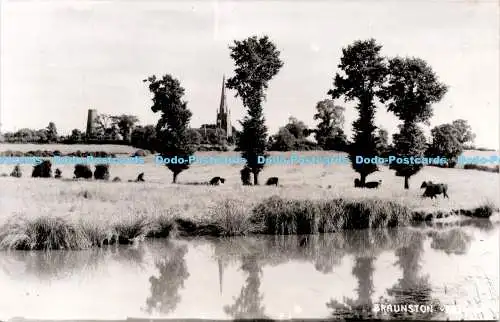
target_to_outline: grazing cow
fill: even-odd
[[[362,185],[360,180],[357,178],[354,180],[354,187],[359,188],[363,187],[363,185]]]
[[[112,182],[121,182],[121,179],[118,177],[114,177],[116,178],[113,178]]]
[[[268,178],[268,179],[266,183],[266,185],[273,185],[278,186],[278,181],[279,181],[278,177],[272,177]]]
[[[443,194],[443,198],[449,198],[448,193],[447,195],[448,186],[447,184],[437,183],[436,184],[431,181],[426,182],[424,181],[421,186],[420,189],[425,188],[425,193],[424,191],[423,197],[429,197],[432,199],[436,197],[437,199],[437,195],[442,194]]]
[[[382,183],[382,180],[377,181],[379,182],[369,182],[365,183],[365,187],[371,189],[375,189],[373,188],[377,189]]]
[[[225,179],[217,176],[215,177],[214,177],[210,180],[209,184],[212,185],[219,185],[220,183],[224,184],[225,183]]]
[[[137,178],[136,181],[137,182],[142,182],[146,181],[144,179],[144,173],[140,173]]]

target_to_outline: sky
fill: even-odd
[[[197,127],[205,123],[214,123],[220,99],[222,76],[232,77],[234,68],[229,48],[233,41],[255,35],[268,35],[280,51],[284,66],[270,82],[263,108],[269,132],[273,135],[292,115],[312,127],[317,123],[313,119],[317,101],[329,98],[327,92],[331,88],[343,48],[357,40],[374,38],[383,46],[382,54],[389,57],[400,56],[418,57],[427,61],[442,82],[450,87],[442,102],[435,104],[430,127],[422,125],[427,134],[431,127],[461,118],[467,120],[476,134],[476,146],[499,149],[499,2],[487,0],[399,0],[337,1],[333,0],[217,1],[132,1],[0,0],[0,75],[0,100],[2,132],[26,128],[42,128],[54,121],[60,134],[67,134],[74,128],[85,129],[88,108],[97,109],[99,113],[137,115],[142,125],[155,124],[159,116],[151,111],[152,96],[143,80],[146,76],[170,74],[179,80],[185,89],[185,98],[192,113],[191,126]],[[236,127],[246,112],[234,91],[227,90],[227,97],[233,123]],[[397,131],[398,120],[381,105],[376,115],[376,125],[384,127],[392,134]],[[352,104],[338,100],[337,104],[346,106],[346,131],[349,137],[357,113]]]

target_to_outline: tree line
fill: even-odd
[[[292,117],[286,125],[268,139],[263,110],[263,104],[269,84],[284,65],[276,46],[267,36],[259,37],[253,36],[242,40],[237,40],[228,48],[235,65],[234,75],[227,80],[227,88],[237,91],[235,96],[241,99],[247,113],[240,122],[242,129],[236,136],[236,148],[247,161],[242,173],[243,184],[249,184],[248,176],[253,173],[253,185],[259,184],[258,177],[265,165],[257,162],[258,156],[268,156],[267,151],[274,149],[284,151],[309,148],[307,137],[314,132],[317,147],[328,150],[337,149],[348,152],[352,167],[359,175],[361,184],[365,184],[367,176],[380,169],[376,164],[359,164],[355,162],[356,155],[370,158],[390,153],[402,157],[443,156],[451,161],[445,166],[454,167],[456,158],[463,151],[465,143],[474,141],[474,135],[466,120],[457,120],[449,124],[443,124],[432,129],[432,141],[427,143],[421,126],[428,125],[433,113],[432,105],[440,101],[447,92],[448,87],[442,83],[432,69],[423,59],[412,57],[386,57],[381,54],[382,46],[374,39],[358,40],[342,49],[342,56],[338,65],[339,72],[334,75],[333,87],[326,93],[332,98],[318,102],[314,117],[319,123],[316,129],[310,131],[304,123]],[[176,78],[167,73],[159,79],[154,75],[145,79],[153,96],[152,112],[162,112],[155,130],[157,137],[157,151],[164,156],[189,157],[195,150],[189,139],[188,126],[192,114],[183,98],[184,89]],[[375,111],[381,107],[392,113],[400,120],[399,131],[393,134],[393,142],[389,147],[387,130],[374,125]],[[353,102],[359,116],[353,123],[353,135],[352,142],[347,141],[343,129],[345,109],[334,102],[338,101]],[[404,188],[409,189],[409,178],[419,172],[424,165],[418,164],[394,164],[390,167],[396,175],[404,178]],[[187,164],[168,166],[173,173],[174,184],[179,173],[189,168]]]
[[[358,156],[369,158],[391,154],[403,157],[443,156],[450,160],[445,166],[454,167],[458,156],[462,153],[467,144],[474,142],[474,135],[466,120],[459,120],[437,126],[431,130],[432,139],[428,142],[424,136],[422,126],[428,126],[433,113],[433,105],[443,98],[448,89],[424,60],[413,57],[387,57],[381,54],[382,46],[374,39],[358,40],[343,48],[338,71],[334,76],[332,88],[326,93],[330,98],[318,101],[313,119],[318,122],[316,129],[310,129],[300,120],[290,116],[287,124],[279,129],[277,133],[268,137],[263,108],[269,83],[279,72],[284,64],[280,57],[280,52],[268,36],[254,36],[241,40],[236,40],[229,47],[230,55],[236,67],[233,76],[226,80],[226,88],[235,91],[235,97],[240,98],[247,113],[240,122],[241,131],[234,131],[234,137],[227,139],[224,130],[211,126],[193,129],[189,125],[192,114],[183,98],[185,90],[174,76],[166,74],[160,77],[153,75],[144,80],[153,96],[152,113],[161,113],[157,125],[137,126],[138,118],[131,115],[110,116],[100,114],[93,138],[76,129],[67,137],[61,139],[65,143],[78,143],[89,139],[102,140],[120,140],[139,148],[148,149],[165,157],[175,156],[188,158],[204,144],[223,147],[229,144],[235,144],[235,148],[248,161],[242,172],[243,184],[249,184],[248,179],[243,180],[243,173],[253,174],[253,184],[258,185],[258,176],[265,165],[258,162],[258,156],[267,156],[269,151],[311,150],[316,149],[345,151],[349,153],[352,167],[359,175],[361,184],[365,183],[367,176],[379,170],[376,164],[357,164],[354,159]],[[3,136],[7,142],[34,139],[40,144],[60,141],[55,125],[52,121],[46,129],[35,131],[24,129],[13,134],[7,133]],[[387,131],[374,123],[376,109],[384,108],[400,119],[399,130],[392,135],[392,144],[388,144],[389,136]],[[359,115],[353,123],[353,135],[350,141],[343,132],[345,107],[340,105],[339,101],[352,102]],[[402,165],[395,164],[390,166],[397,176],[403,177],[405,189],[409,189],[409,178],[420,171],[424,165]],[[174,183],[179,173],[189,168],[188,164],[170,165]],[[311,141],[307,138],[313,134],[316,142]]]

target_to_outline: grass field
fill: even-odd
[[[473,209],[486,204],[498,207],[500,203],[498,174],[479,171],[426,167],[410,180],[410,190],[404,191],[403,180],[386,167],[368,177],[369,181],[384,180],[380,189],[354,189],[353,180],[358,176],[349,165],[268,165],[260,175],[261,185],[270,176],[280,177],[281,187],[254,186],[244,187],[240,184],[239,171],[242,165],[194,165],[179,175],[177,185],[171,184],[172,174],[165,166],[156,165],[152,156],[147,156],[145,165],[111,165],[110,177],[119,176],[124,182],[115,183],[111,182],[81,181],[31,178],[32,165],[22,165],[23,177],[19,179],[8,177],[0,178],[0,226],[1,246],[22,248],[20,240],[31,239],[31,246],[40,243],[29,236],[51,234],[51,229],[43,234],[38,226],[57,226],[67,234],[74,235],[72,225],[83,225],[88,236],[90,229],[96,234],[98,243],[121,230],[121,235],[133,236],[146,235],[156,229],[153,224],[171,228],[173,218],[181,218],[196,222],[211,222],[234,234],[248,232],[253,209],[261,202],[274,203],[266,208],[268,213],[281,211],[287,207],[303,208],[304,213],[329,200],[337,200],[334,204],[320,207],[346,207],[360,213],[365,206],[384,217],[392,212],[419,211],[426,213],[448,212],[454,209]],[[424,180],[448,183],[450,199],[421,199],[420,183]],[[71,146],[54,145],[50,147],[19,145],[15,148],[0,146],[0,150],[68,150]],[[214,176],[226,177],[226,184],[214,187],[198,184],[209,180]],[[53,171],[60,167],[64,178],[72,178],[74,165],[53,165]],[[238,156],[238,152],[199,152],[196,156]],[[146,183],[130,183],[125,181],[136,178],[139,172],[145,172]],[[299,152],[303,155],[338,155],[338,152]],[[10,173],[13,165],[0,165],[0,173]],[[73,146],[72,150],[91,151],[87,146]],[[281,204],[275,200],[265,200],[273,195],[282,199]],[[289,200],[301,200],[306,203],[291,205]],[[112,151],[106,146],[98,146],[97,150]],[[337,220],[334,228],[341,228],[345,226]],[[46,245],[27,248],[52,248]],[[297,232],[297,224],[295,229],[288,227],[289,232]],[[473,155],[492,154],[489,152],[479,152]],[[290,153],[271,153],[286,156]],[[65,237],[51,236],[54,240]],[[190,230],[188,223],[184,230]],[[130,147],[128,153],[135,151]]]

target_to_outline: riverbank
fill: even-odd
[[[135,214],[120,222],[94,221],[81,218],[77,220],[60,216],[43,216],[32,218],[24,218],[18,215],[10,218],[0,229],[0,249],[35,250],[67,249],[74,250],[84,249],[111,244],[131,244],[146,238],[213,236],[233,236],[259,234],[282,235],[295,235],[330,233],[348,229],[402,227],[425,221],[431,221],[452,216],[487,219],[499,210],[494,205],[487,203],[473,209],[459,209],[448,211],[438,211],[426,212],[413,210],[403,204],[391,200],[375,199],[348,199],[340,198],[319,200],[295,199],[285,199],[278,196],[272,196],[250,209],[244,208],[238,200],[226,199],[210,209],[203,218],[183,218],[172,213],[151,217],[145,215]]]
[[[148,237],[215,235],[220,236],[255,234],[302,234],[328,232],[354,228],[406,226],[416,222],[437,220],[459,214],[471,217],[487,217],[500,206],[498,174],[479,171],[425,167],[410,180],[410,190],[403,189],[403,179],[395,176],[393,171],[383,166],[369,177],[369,181],[384,181],[378,189],[360,189],[353,186],[353,179],[359,176],[347,165],[267,165],[260,176],[261,185],[270,176],[279,176],[280,186],[242,186],[239,175],[240,165],[217,164],[213,165],[195,164],[178,176],[178,184],[171,184],[171,172],[163,166],[156,165],[152,156],[146,156],[144,165],[111,165],[110,177],[120,176],[123,182],[79,181],[65,180],[73,175],[74,165],[58,165],[62,173],[63,180],[51,178],[30,178],[32,166],[22,165],[23,177],[0,177],[0,247],[4,249],[80,249],[99,246],[108,243],[126,243]],[[423,180],[447,183],[449,198],[439,196],[435,199],[422,198],[423,190],[419,188]],[[218,186],[205,185],[214,175],[225,178],[225,184]],[[197,153],[197,156],[239,156],[237,152]],[[145,182],[126,182],[137,178],[138,173],[144,173]],[[2,172],[12,171],[12,165],[0,165]],[[337,156],[342,154],[323,151],[321,155]],[[306,155],[318,155],[317,151],[302,153]],[[286,157],[288,153],[272,153]]]

